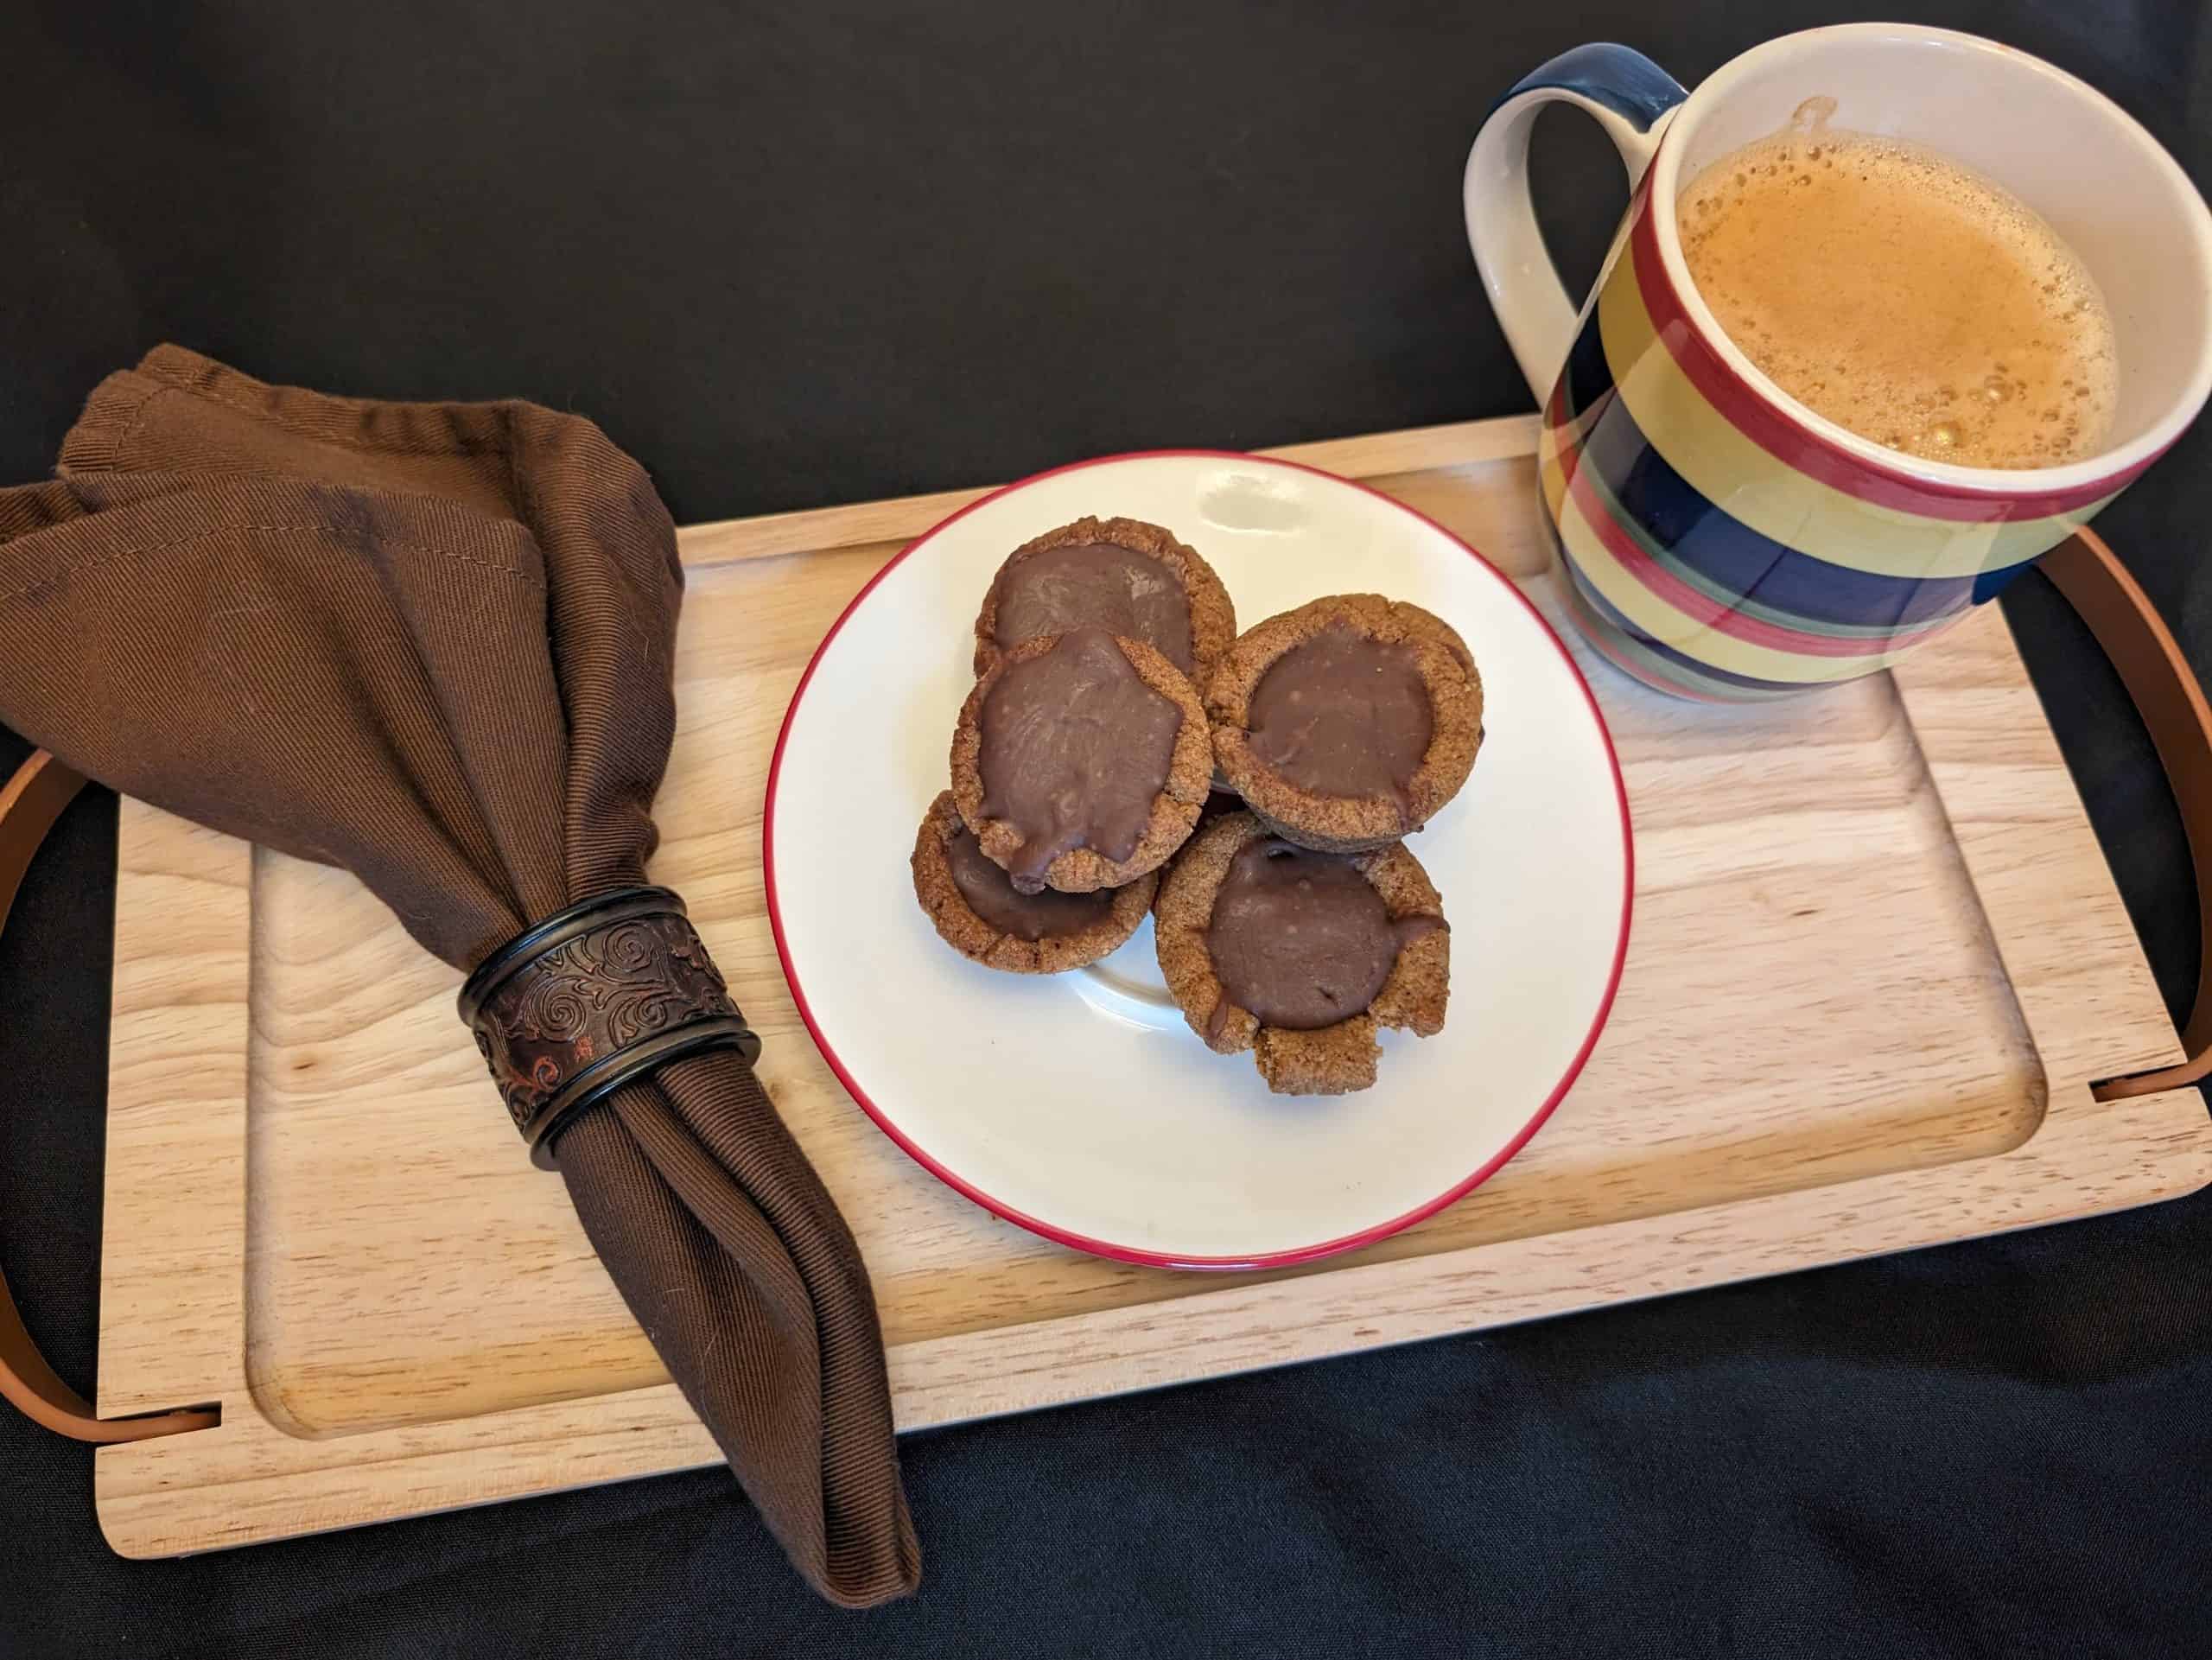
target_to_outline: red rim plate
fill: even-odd
[[[990,492],[942,520],[884,564],[843,608],[810,657],[785,713],[768,771],[763,815],[763,863],[766,905],[779,959],[797,1008],[819,1052],[844,1089],[891,1141],[932,1176],[992,1214],[1060,1244],[1102,1257],[1141,1265],[1191,1270],[1243,1270],[1293,1266],[1370,1244],[1412,1226],[1465,1196],[1509,1161],[1543,1125],[1578,1078],[1605,1027],[1620,983],[1629,942],[1634,894],[1634,842],[1625,783],[1609,727],[1586,677],[1550,622],[1513,581],[1463,539],[1427,515],[1360,482],[1306,464],[1235,451],[1204,448],[1164,448],[1103,456],[1047,469]],[[1398,1216],[1348,1235],[1284,1250],[1246,1256],[1192,1256],[1164,1254],[1084,1236],[1029,1215],[975,1186],[928,1154],[861,1088],[819,1024],[792,964],[779,901],[775,852],[776,802],[784,758],[794,717],[822,659],[846,623],[887,576],[951,525],[995,501],[1047,479],[1109,464],[1173,457],[1245,461],[1313,474],[1350,487],[1427,525],[1489,570],[1525,609],[1559,653],[1590,709],[1611,770],[1619,819],[1624,859],[1620,925],[1606,983],[1586,1035],[1559,1080],[1521,1129],[1490,1160],[1435,1197]]]

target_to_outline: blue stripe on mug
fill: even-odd
[[[1960,611],[1973,601],[1974,578],[1902,579],[1835,566],[1759,534],[1710,501],[1681,478],[1637,426],[1624,400],[1611,398],[1583,438],[1583,465],[1593,467],[1625,515],[1676,559],[1731,595],[1754,595],[1766,606],[1815,629],[1828,626],[1907,632]]]
[[[1595,410],[1600,399],[1614,391],[1615,381],[1605,353],[1602,334],[1593,315],[1580,328],[1563,371],[1562,385],[1569,419]]]
[[[1638,428],[1624,401],[1617,397],[1594,318],[1579,334],[1563,377],[1567,418],[1581,430],[1582,465],[1591,466],[1627,519],[1637,524],[1712,592],[1723,596],[1754,596],[1776,620],[1816,630],[1902,632],[1929,625],[1984,597],[1975,578],[1896,578],[1834,565],[1759,534],[1711,502],[1680,475]]]
[[[1642,54],[1618,43],[1599,42],[1582,45],[1559,54],[1513,85],[1492,107],[1492,111],[1517,96],[1539,89],[1577,93],[1624,119],[1639,132],[1647,131],[1665,112],[1683,102],[1688,94],[1677,81]]]

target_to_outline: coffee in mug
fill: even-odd
[[[1813,99],[1788,129],[1733,150],[1707,165],[1681,193],[1675,213],[1681,244],[1692,280],[1732,341],[1784,391],[1821,416],[1886,448],[1936,461],[1980,467],[2030,468],[2059,466],[2098,453],[2110,431],[2117,395],[2117,359],[2110,309],[2086,264],[2051,227],[2004,187],[1929,149],[1905,141],[1828,128],[1827,99]]]

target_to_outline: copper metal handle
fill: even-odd
[[[2181,816],[2190,849],[2205,953],[2195,1002],[2180,1035],[2187,1059],[2177,1065],[2108,1079],[2094,1087],[2097,1099],[2116,1100],[2196,1084],[2212,1072],[2212,710],[2176,639],[2141,588],[2100,537],[2085,529],[2042,557],[2042,567],[2088,627],[2119,673],[2153,741]]]
[[[0,1275],[0,1396],[41,1425],[77,1440],[107,1443],[137,1441],[212,1427],[219,1421],[219,1413],[209,1410],[185,1410],[106,1421],[53,1371],[32,1339],[3,1279]],[[0,928],[3,925],[26,869],[55,821],[85,782],[45,751],[37,751],[0,790]]]

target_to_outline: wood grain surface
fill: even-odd
[[[1669,703],[1586,662],[1623,758],[1636,826],[1638,892],[1629,966],[1608,1029],[1579,1085],[1528,1149],[1470,1199],[1361,1253],[1270,1276],[1178,1275],[1075,1255],[987,1216],[910,1164],[847,1098],[812,1049],[780,977],[765,915],[759,855],[764,773],[781,715],[811,649],[850,595],[905,542],[982,491],[690,528],[681,537],[691,578],[678,648],[679,723],[653,877],[677,887],[766,1046],[761,1074],[859,1235],[882,1307],[901,1425],[944,1422],[1473,1327],[2141,1203],[2212,1181],[2212,1128],[2194,1091],[2099,1105],[2091,1080],[2176,1059],[2174,1034],[1999,613],[1988,607],[1895,671],[1816,697],[1735,711]],[[560,1186],[524,1157],[452,1006],[460,976],[424,956],[350,876],[246,847],[126,802],[121,838],[99,1403],[105,1415],[214,1402],[219,1428],[99,1453],[99,1508],[111,1542],[132,1555],[196,1550],[712,1461],[715,1454],[592,1256]],[[1361,479],[1440,519],[1516,577],[1555,618],[1535,505],[1529,417],[1300,447],[1281,455]]]

